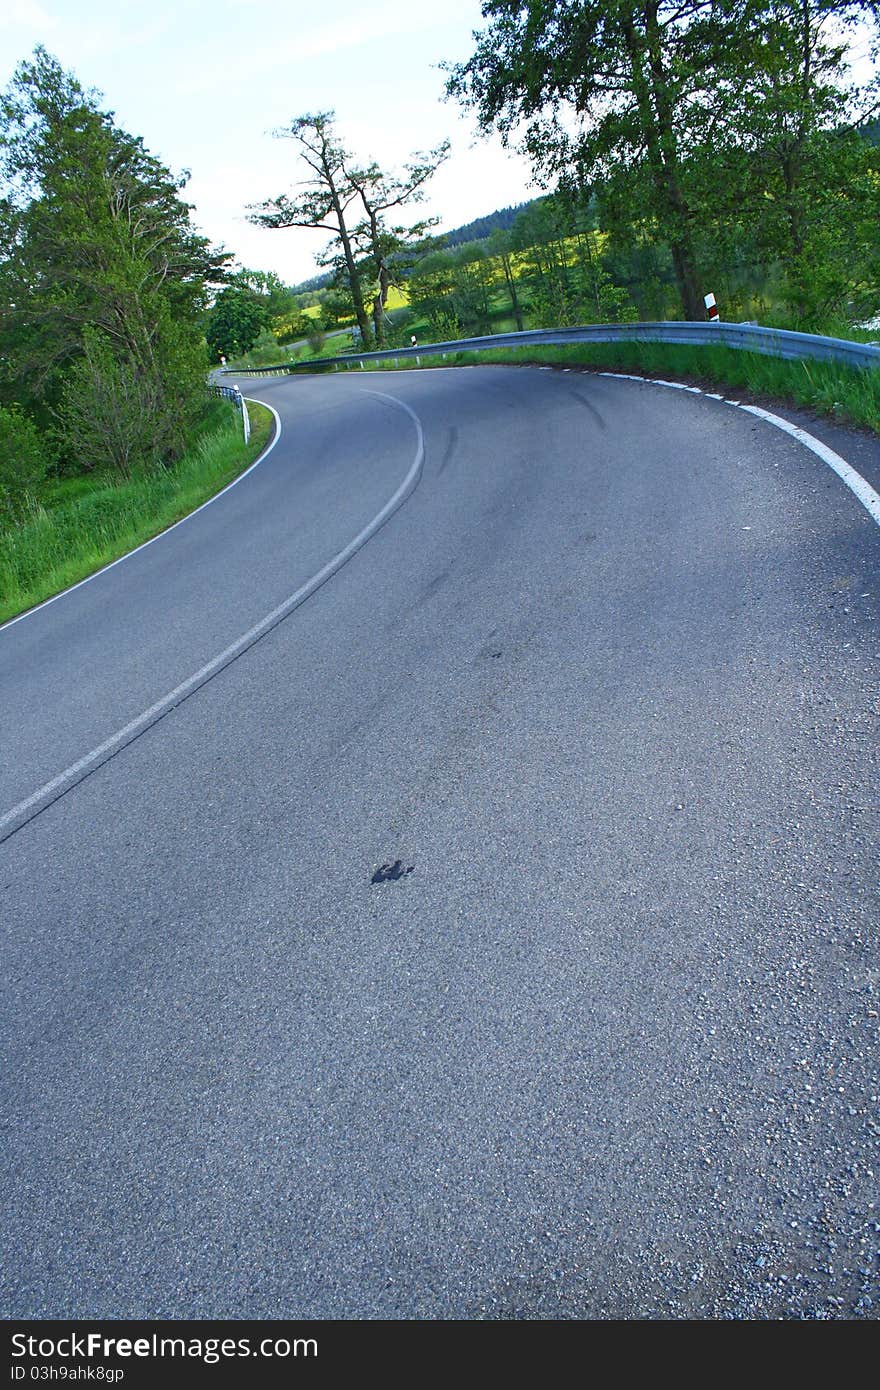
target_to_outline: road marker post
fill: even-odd
[[[249,443],[250,431],[249,417],[245,400],[239,389],[234,387],[236,402],[241,412],[242,419],[244,440],[245,444]]]

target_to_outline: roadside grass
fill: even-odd
[[[324,334],[324,342],[320,348],[315,349],[305,340],[268,348],[254,349],[238,358],[227,361],[226,371],[233,373],[237,370],[264,370],[276,365],[289,365],[296,362],[305,362],[326,357],[343,348],[350,349],[350,337],[348,328],[340,330],[330,330]]]
[[[49,480],[40,492],[34,513],[26,522],[3,535],[0,550],[0,622],[6,621],[84,578],[171,526],[228,484],[258,457],[269,441],[274,424],[271,412],[260,404],[248,403],[252,434],[248,446],[243,443],[240,417],[235,407],[219,401],[210,405],[199,433],[185,457],[172,469],[121,481],[92,476]]]
[[[598,370],[618,370],[647,375],[668,376],[698,384],[745,390],[753,395],[794,404],[830,416],[840,422],[865,427],[880,434],[880,369],[858,370],[834,363],[803,360],[791,361],[721,346],[692,347],[659,343],[614,343],[606,344],[576,344],[560,347],[489,348],[479,351],[450,351],[443,357],[428,354],[420,360],[423,367],[494,364],[567,366]],[[394,371],[395,363],[366,363],[367,369]],[[416,363],[411,359],[399,359],[395,369],[411,370]]]

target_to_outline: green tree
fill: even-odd
[[[570,254],[567,244],[570,228],[566,209],[558,200],[550,197],[533,201],[517,216],[512,233],[514,247],[518,248],[533,318],[538,326],[562,326],[574,324],[585,315],[578,298],[578,288],[575,275],[569,264]]]
[[[386,175],[375,162],[364,169],[347,170],[348,180],[357,193],[364,216],[355,230],[354,238],[366,260],[368,276],[372,283],[372,314],[375,343],[380,347],[385,341],[385,312],[390,285],[400,285],[404,274],[411,264],[410,249],[422,241],[429,227],[435,225],[437,219],[422,219],[408,226],[386,224],[388,214],[424,197],[425,185],[449,155],[449,141],[444,141],[437,149],[415,158],[406,168],[402,176]]]
[[[424,221],[409,227],[387,225],[389,213],[422,197],[425,183],[448,153],[448,141],[427,155],[417,156],[400,177],[384,173],[375,161],[360,168],[335,132],[333,112],[322,112],[296,118],[289,127],[275,133],[281,138],[292,138],[298,146],[298,154],[310,171],[303,192],[295,197],[283,194],[250,210],[253,223],[272,229],[296,227],[320,229],[332,233],[332,241],[317,263],[332,268],[335,286],[349,293],[362,343],[366,347],[384,340],[385,307],[389,288],[403,270],[402,256],[411,239],[422,235],[429,224]],[[368,297],[372,299],[370,314],[366,306]]]
[[[877,88],[858,89],[848,71],[848,43],[855,33],[865,34],[859,22],[878,7],[846,0],[775,0],[746,8],[740,33],[741,77],[738,97],[748,118],[737,122],[736,141],[725,141],[721,149],[695,151],[694,164],[708,188],[725,190],[719,198],[704,197],[709,222],[729,255],[744,241],[751,241],[764,265],[780,267],[782,298],[792,317],[805,326],[819,324],[874,286],[875,297],[880,285],[880,165],[876,148],[862,138],[857,127],[876,106]]]
[[[328,231],[332,234],[331,255],[340,257],[353,303],[357,322],[365,347],[371,343],[370,323],[366,311],[360,272],[357,265],[357,251],[351,236],[349,207],[358,195],[347,175],[346,164],[351,158],[336,136],[333,112],[319,112],[295,118],[289,126],[275,132],[277,138],[292,139],[296,145],[299,157],[310,171],[303,190],[296,198],[285,193],[252,209],[250,220],[257,225],[272,229],[299,227]]]
[[[492,262],[481,242],[466,246],[453,253],[452,270],[453,283],[450,308],[454,316],[470,334],[483,335],[492,333],[492,295],[495,277]]]
[[[317,319],[312,319],[311,329],[317,326],[323,328],[338,328],[350,324],[355,316],[350,294],[346,292],[344,286],[335,285],[323,293],[320,313]]]
[[[304,341],[313,330],[316,323],[315,318],[305,314],[294,308],[292,311],[280,315],[272,321],[278,344],[283,345]]]
[[[681,311],[688,320],[704,317],[702,294],[707,273],[715,284],[735,246],[750,242],[766,260],[781,265],[786,299],[795,314],[816,316],[846,295],[845,232],[849,202],[862,268],[849,282],[871,280],[877,216],[876,183],[864,143],[845,134],[863,116],[847,65],[848,39],[865,20],[878,18],[877,0],[483,0],[484,28],[469,61],[450,68],[446,90],[476,112],[482,129],[495,128],[530,154],[540,178],[576,202],[589,190],[598,190],[606,225],[618,249],[649,240],[668,250]],[[564,275],[535,267],[540,298],[565,312]],[[660,299],[660,282],[654,277],[651,298]]]
[[[407,283],[412,307],[415,313],[428,319],[434,336],[443,340],[465,335],[487,334],[492,331],[492,293],[495,281],[494,265],[483,246],[476,242],[456,250],[441,249],[432,251],[422,258]]]
[[[688,320],[705,317],[695,241],[695,212],[689,199],[683,158],[691,141],[704,132],[716,104],[716,71],[732,35],[727,8],[705,0],[484,0],[482,10],[489,26],[477,36],[477,48],[469,61],[451,68],[446,90],[476,112],[482,128],[498,127],[506,142],[522,134],[524,147],[547,182],[586,184],[603,175],[644,163],[649,173],[646,190],[653,216],[671,248],[683,314]]]
[[[296,297],[290,287],[286,286],[277,274],[271,271],[267,272],[247,268],[243,268],[229,275],[230,285],[248,290],[258,297],[264,305],[269,320],[290,314],[297,309]]]
[[[509,297],[517,330],[522,331],[524,327],[523,317],[518,292],[513,257],[513,243],[511,233],[499,227],[491,232],[488,242],[489,253],[500,265]]]
[[[34,489],[45,476],[49,462],[45,445],[33,421],[16,406],[0,407],[0,522],[13,524],[27,514],[35,505]]]
[[[208,316],[206,339],[212,360],[216,362],[222,356],[229,358],[241,356],[250,350],[269,321],[269,308],[266,296],[259,295],[238,280],[222,290]]]
[[[144,404],[143,434],[156,442],[155,450],[143,443],[138,455],[169,459],[180,449],[203,398],[203,353],[199,321],[207,296],[207,281],[219,279],[225,258],[190,228],[189,207],[178,197],[183,184],[146,150],[141,140],[117,128],[111,115],[41,48],[21,65],[0,101],[0,167],[4,190],[0,213],[4,238],[0,256],[0,349],[6,368],[6,389],[47,425],[59,403],[70,371],[76,366],[80,390],[85,394],[92,370],[99,374],[90,383],[98,393],[106,389],[108,352],[121,375],[129,373]],[[62,424],[58,425],[62,453],[81,458],[77,443],[68,448]],[[58,421],[73,418],[66,409]]]
[[[455,259],[453,253],[443,248],[428,252],[419,262],[408,281],[408,289],[411,306],[417,315],[428,319],[435,337],[442,340],[450,339],[460,334],[462,324],[452,305],[452,296],[455,286]]]

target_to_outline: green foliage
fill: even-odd
[[[178,455],[202,391],[195,365],[201,352],[199,319],[206,303],[207,283],[221,276],[223,260],[189,225],[189,207],[178,197],[183,184],[146,150],[142,141],[116,127],[113,117],[40,47],[31,61],[21,63],[0,102],[0,168],[5,192],[0,204],[0,354],[4,361],[4,398],[21,402],[44,429],[52,424],[62,463],[82,467],[94,455],[85,448],[84,410],[76,405],[70,383],[91,400],[109,430],[108,400],[115,399],[129,423],[105,448],[124,470],[136,458],[169,461]],[[153,438],[122,444],[121,433],[132,435],[134,403],[146,413],[142,430]]]
[[[545,186],[554,184],[574,205],[597,195],[617,259],[651,243],[669,264],[644,276],[633,294],[655,312],[667,308],[667,284],[675,288],[678,316],[700,319],[704,286],[746,295],[749,279],[774,277],[792,319],[810,324],[848,304],[877,305],[880,226],[876,150],[865,137],[846,133],[872,105],[872,92],[859,93],[847,68],[847,38],[878,12],[874,0],[588,0],[562,4],[558,0],[483,0],[484,27],[469,61],[449,69],[448,92],[476,111],[483,129],[495,128],[529,154]],[[572,299],[565,275],[553,273],[545,259],[535,266],[537,317],[567,322]],[[597,297],[606,312],[621,312],[598,287]],[[548,244],[531,234],[528,245]]]
[[[317,319],[296,310],[292,310],[271,320],[277,344],[282,345],[303,342],[316,327],[320,327],[322,322],[321,315]]]
[[[682,166],[683,150],[702,137],[717,106],[718,67],[736,29],[726,8],[699,0],[654,0],[650,3],[608,4],[601,0],[562,5],[555,0],[536,0],[514,7],[501,0],[488,0],[482,10],[490,25],[478,35],[473,58],[451,70],[447,90],[476,111],[483,128],[497,127],[506,141],[523,131],[522,144],[542,177],[571,190],[645,166],[648,172],[643,187],[646,208],[671,247],[684,317],[702,318],[701,289],[695,255],[693,217]],[[564,313],[564,286],[558,283],[542,288],[548,308],[558,303]]]
[[[134,373],[116,358],[106,335],[87,328],[83,337],[83,355],[75,360],[67,375],[55,417],[59,438],[79,471],[116,469],[127,478],[134,469],[153,466],[157,463],[149,422],[153,403],[152,382],[146,377]]]
[[[592,208],[569,197],[556,196],[533,202],[518,218],[513,228],[512,243],[520,252],[519,262],[523,293],[528,296],[534,325],[544,327],[564,326],[584,322],[619,322],[637,317],[637,311],[625,287],[615,282],[606,255],[607,239],[594,230]]]
[[[317,321],[319,326],[331,328],[344,326],[352,322],[355,318],[354,309],[350,294],[346,293],[342,287],[335,287],[325,293],[322,302],[322,312]]]
[[[46,484],[43,505],[6,533],[0,561],[0,622],[7,619],[81,579],[173,524],[223,487],[256,458],[268,442],[273,422],[269,410],[250,402],[251,442],[244,447],[238,410],[225,403],[212,402],[183,457],[173,467],[120,482],[98,474]]]
[[[84,330],[82,355],[75,360],[66,377],[59,406],[55,410],[55,434],[80,472],[114,470],[128,478],[133,472],[154,470],[180,457],[203,391],[203,364],[197,344],[174,325],[166,323],[151,364],[141,369],[115,352],[109,336],[94,329]]]
[[[425,319],[432,327],[434,336],[440,341],[459,334],[447,332],[451,323],[459,327],[460,322],[450,299],[455,286],[454,270],[455,262],[451,252],[435,251],[423,257],[408,282],[410,301],[417,316]]]
[[[282,351],[278,342],[271,330],[267,328],[262,330],[250,350],[239,360],[250,367],[256,367],[267,366],[275,364],[290,355]]]
[[[637,310],[625,286],[615,282],[606,262],[606,239],[592,227],[590,210],[559,198],[545,198],[531,202],[518,217],[511,231],[496,230],[485,243],[469,243],[455,250],[431,250],[420,259],[407,282],[412,309],[430,328],[432,338],[443,340],[498,331],[499,321],[512,319],[511,327],[557,326],[586,322],[625,321],[637,317]]]
[[[243,284],[237,283],[227,286],[222,290],[209,314],[206,332],[206,339],[211,359],[214,363],[224,356],[228,359],[238,357],[249,351],[269,322],[269,308],[267,300]]]
[[[48,464],[45,446],[33,421],[16,406],[0,407],[0,525],[6,527],[36,509],[35,489],[45,476]]]
[[[257,296],[264,305],[269,320],[294,312],[297,308],[296,297],[292,289],[284,284],[276,273],[243,268],[230,276],[230,284],[248,290]]]
[[[427,155],[417,155],[400,176],[385,173],[376,162],[358,168],[336,132],[334,112],[319,112],[296,118],[289,127],[275,134],[294,141],[309,173],[297,197],[284,194],[252,209],[251,221],[268,228],[307,227],[331,232],[331,241],[317,263],[331,268],[333,286],[347,293],[364,348],[384,343],[386,328],[385,309],[389,288],[402,274],[410,241],[422,237],[430,222],[423,220],[408,228],[389,225],[389,216],[408,203],[422,199],[425,184],[448,153],[448,141]]]

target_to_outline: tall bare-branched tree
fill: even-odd
[[[387,215],[405,205],[422,200],[426,183],[449,154],[449,141],[444,141],[438,148],[423,155],[416,155],[402,176],[386,175],[375,162],[366,168],[348,170],[348,179],[357,192],[364,218],[355,229],[355,239],[365,253],[373,282],[373,329],[377,346],[382,346],[385,336],[385,312],[390,286],[399,283],[405,266],[407,249],[424,236],[430,227],[436,224],[436,218],[422,219],[409,225],[387,225]]]
[[[350,182],[345,166],[350,157],[339,141],[334,130],[334,112],[318,112],[295,118],[289,126],[275,131],[276,138],[291,139],[296,143],[298,156],[311,172],[302,184],[298,195],[283,194],[252,208],[250,221],[270,229],[305,228],[330,231],[341,254],[359,329],[365,344],[370,342],[370,329],[356,258],[356,253],[347,219],[348,209],[357,197],[357,191]]]
[[[388,225],[388,213],[423,197],[425,184],[448,153],[448,142],[425,156],[416,156],[402,176],[386,175],[375,161],[360,168],[334,132],[334,112],[322,112],[298,117],[275,135],[296,141],[299,156],[311,172],[297,194],[283,194],[251,209],[252,222],[271,229],[300,227],[328,231],[333,237],[322,263],[334,266],[347,283],[363,345],[381,342],[384,336],[385,308],[389,287],[396,273],[393,262],[411,238],[422,234],[430,222],[424,221],[407,228]],[[372,322],[366,306],[367,293],[372,297]]]

